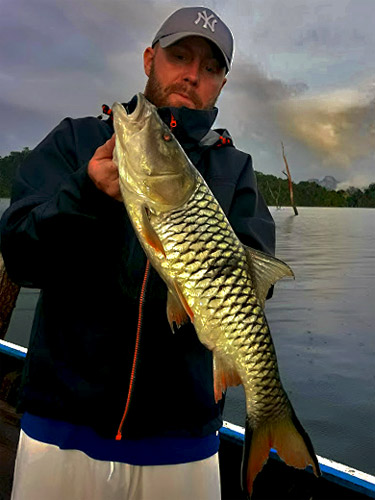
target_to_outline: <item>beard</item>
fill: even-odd
[[[169,96],[175,92],[180,92],[188,96],[193,103],[196,109],[212,109],[218,99],[218,95],[211,99],[206,103],[204,104],[201,99],[194,90],[190,86],[183,83],[174,83],[163,88],[156,74],[154,66],[154,62],[152,62],[149,78],[146,85],[144,93],[145,97],[153,104],[158,107],[170,106]]]

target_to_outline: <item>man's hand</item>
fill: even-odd
[[[106,143],[105,143],[96,150],[88,165],[88,174],[92,181],[93,181],[97,188],[118,201],[122,201],[119,183],[119,176],[118,169],[112,160],[113,151],[115,144],[115,133]]]

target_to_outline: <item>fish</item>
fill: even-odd
[[[267,460],[272,446],[287,464],[303,469],[310,465],[316,475],[320,475],[319,465],[311,440],[298,419],[280,379],[275,349],[264,311],[266,296],[271,285],[284,276],[294,276],[291,268],[283,261],[241,243],[214,195],[169,128],[160,118],[156,107],[138,92],[136,108],[129,114],[118,101],[111,107],[116,138],[113,159],[119,170],[120,191],[128,214],[136,234],[150,262],[164,281],[168,290],[166,312],[172,331],[191,320],[201,343],[213,353],[214,393],[217,403],[228,388],[242,384],[246,398],[245,438],[241,474],[242,487],[251,498],[254,480]]]

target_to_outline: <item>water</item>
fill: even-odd
[[[287,262],[295,272],[296,280],[286,279],[276,285],[273,299],[267,302],[266,311],[277,353],[282,380],[300,420],[308,431],[318,454],[370,473],[375,474],[375,343],[374,336],[375,314],[375,211],[370,209],[324,208],[298,208],[300,215],[295,218],[292,209],[271,210],[277,226],[277,256]],[[228,392],[224,418],[243,426],[245,421],[244,398],[242,388],[231,388]]]
[[[271,209],[277,226],[277,256],[287,262],[294,269],[296,280],[286,279],[276,285],[273,299],[267,302],[266,312],[277,352],[281,377],[298,415],[311,437],[318,454],[372,474],[375,474],[375,343],[374,336],[375,314],[375,211],[370,209],[328,208],[299,208],[300,215],[295,218],[292,209]],[[6,339],[27,346],[34,308],[38,295],[38,291],[22,289]],[[245,419],[243,388],[229,388],[223,418],[239,425],[244,425]],[[0,214],[7,204],[7,200],[0,200]]]

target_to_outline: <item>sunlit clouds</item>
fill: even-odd
[[[357,159],[373,155],[375,151],[375,97],[369,96],[356,90],[343,89],[310,97],[301,97],[289,99],[279,104],[279,123],[281,128],[290,136],[296,139],[306,146],[319,157],[323,165],[328,166],[350,167]]]

